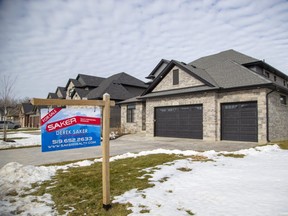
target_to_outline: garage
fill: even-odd
[[[190,105],[188,106],[180,106],[158,107],[155,108],[155,113],[154,134],[155,136],[168,137],[187,138],[198,139],[203,139],[203,105]]]
[[[221,104],[221,139],[224,140],[243,141],[247,141],[258,142],[258,119],[257,102],[242,102],[240,103],[229,103]]]

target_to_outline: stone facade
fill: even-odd
[[[190,75],[186,72],[180,69],[180,68],[176,66],[172,68],[172,69],[155,88],[153,91],[154,92],[168,90],[176,89],[194,86],[200,86],[204,85],[202,82],[197,79],[196,79]],[[173,85],[173,70],[174,70],[177,69],[179,70],[179,84],[175,85]]]
[[[190,95],[163,98],[159,99],[151,99],[147,100],[146,104],[147,108],[146,119],[146,133],[149,137],[154,135],[154,111],[155,107],[168,106],[190,105],[197,104],[203,104],[203,140],[207,140],[214,141],[221,140],[221,104],[229,102],[238,102],[257,101],[258,107],[258,143],[266,143],[266,89],[254,89],[256,90],[236,91],[228,93],[202,93]]]
[[[280,95],[286,96],[286,97],[288,101],[288,95],[283,94],[278,92],[273,92],[268,96],[269,124],[269,138],[271,141],[288,140],[288,120],[287,122],[288,116],[288,105],[282,104],[281,105],[280,99]]]
[[[143,110],[144,104],[140,103],[136,103],[135,110],[135,121],[133,122],[127,122],[127,104],[125,104],[121,105],[121,128],[123,133],[132,133],[141,132],[143,128],[143,113],[145,113],[144,108]]]

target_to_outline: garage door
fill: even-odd
[[[203,138],[203,124],[202,126],[203,118],[203,110],[202,105],[192,105],[190,106],[181,106],[161,107],[155,108],[155,126],[154,124],[155,132],[155,136],[170,137],[186,138],[201,139]]]
[[[224,140],[247,141],[253,141],[258,142],[258,121],[257,102],[240,102],[242,103],[237,103],[221,104],[221,139]]]

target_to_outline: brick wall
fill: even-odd
[[[175,66],[163,79],[155,88],[153,91],[154,92],[166,90],[176,89],[194,86],[200,86],[204,84],[200,81],[194,78],[186,72]],[[173,73],[172,71],[176,69],[180,70],[179,71],[179,84],[177,85],[173,85]]]
[[[287,104],[288,102],[288,95],[282,94],[278,92],[274,92],[270,94],[269,94],[268,98],[269,108],[269,137],[271,141],[288,140],[288,105],[281,104],[280,101],[280,95],[284,95],[287,99]]]

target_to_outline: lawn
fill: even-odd
[[[128,204],[123,205],[119,204],[113,204],[111,209],[107,212],[102,208],[102,186],[101,163],[96,163],[92,165],[84,167],[71,168],[65,171],[59,170],[52,180],[43,183],[34,195],[42,195],[46,193],[51,194],[59,214],[63,214],[67,211],[73,209],[73,211],[68,215],[113,215],[122,216],[126,215],[131,212],[127,210]],[[151,155],[134,158],[121,159],[110,163],[111,183],[111,192],[112,198],[120,195],[134,188],[138,188],[139,191],[153,186],[153,184],[149,184],[148,180],[149,176],[158,166],[166,163],[170,163],[176,160],[187,158],[191,158],[196,161],[207,161],[207,158],[202,156],[191,156],[187,157],[182,155],[177,155],[173,154],[169,155],[165,154],[154,154],[156,155]],[[144,169],[153,167],[152,170],[143,171]],[[142,176],[146,174],[144,178]]]

